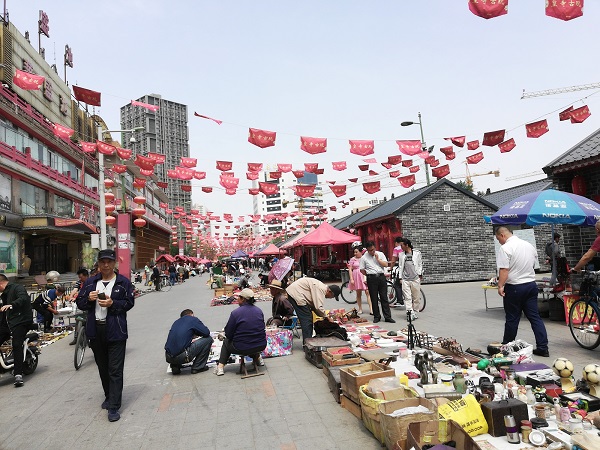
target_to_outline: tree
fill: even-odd
[[[456,184],[460,187],[470,192],[473,192],[473,185],[468,183],[467,182],[463,180],[459,180]]]

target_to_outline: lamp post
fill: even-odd
[[[422,146],[422,150],[431,153],[433,150],[434,146],[427,148],[424,136],[422,122],[422,117],[420,111],[418,114],[419,122],[407,121],[401,122],[401,126],[405,127],[406,126],[410,126],[416,124],[420,125],[421,140]],[[426,160],[425,165],[426,183],[428,187],[430,185],[429,166]]]

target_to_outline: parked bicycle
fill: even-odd
[[[600,345],[600,316],[599,293],[598,279],[600,275],[600,271],[582,271],[582,278],[579,293],[579,299],[572,304],[569,311],[568,322],[571,333],[576,342],[582,347],[589,350],[594,349]]]
[[[86,322],[86,313],[76,316],[76,326],[77,338],[75,346],[74,357],[74,366],[77,371],[81,366],[82,366],[86,348],[89,345],[87,337],[85,328]]]
[[[387,297],[390,305],[395,305],[397,302],[399,306],[403,306],[404,302],[401,283],[398,277],[398,268],[397,266],[392,269],[391,277],[387,281],[388,293]],[[424,292],[422,288],[420,290],[420,300],[418,305],[412,305],[417,307],[413,308],[418,312],[420,312],[424,310],[426,306],[426,297]]]
[[[169,275],[162,275],[161,274],[159,284],[160,282],[159,291],[164,292],[168,292],[171,290],[172,286],[169,279]],[[154,280],[150,280],[148,284],[149,290],[148,288],[146,292],[150,292],[155,291],[155,282]]]

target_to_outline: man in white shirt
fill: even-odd
[[[530,323],[535,336],[536,348],[532,352],[538,356],[549,357],[547,332],[540,316],[537,304],[538,291],[535,276],[534,266],[538,256],[536,249],[529,243],[514,236],[508,228],[502,226],[496,229],[495,236],[501,246],[497,256],[497,262],[499,270],[498,285],[498,292],[503,298],[506,319],[504,335],[502,342],[504,344],[515,340],[518,330],[521,314],[524,313]]]
[[[366,275],[367,279],[367,285],[371,299],[374,317],[373,323],[378,323],[381,319],[381,315],[378,303],[380,303],[385,322],[395,323],[391,316],[391,312],[387,296],[387,282],[383,268],[388,266],[387,259],[383,253],[375,250],[375,244],[372,242],[367,242],[365,246],[367,250],[361,258],[359,263],[359,267],[362,274]]]

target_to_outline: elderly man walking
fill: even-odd
[[[547,332],[540,316],[537,304],[538,291],[535,279],[534,265],[538,258],[537,250],[529,243],[513,235],[507,227],[498,227],[495,232],[496,238],[501,245],[497,258],[497,262],[499,270],[498,285],[498,294],[504,298],[503,302],[505,313],[505,328],[502,344],[514,341],[517,335],[521,315],[522,311],[529,321],[535,336],[536,347],[533,351],[536,356],[549,357]]]

